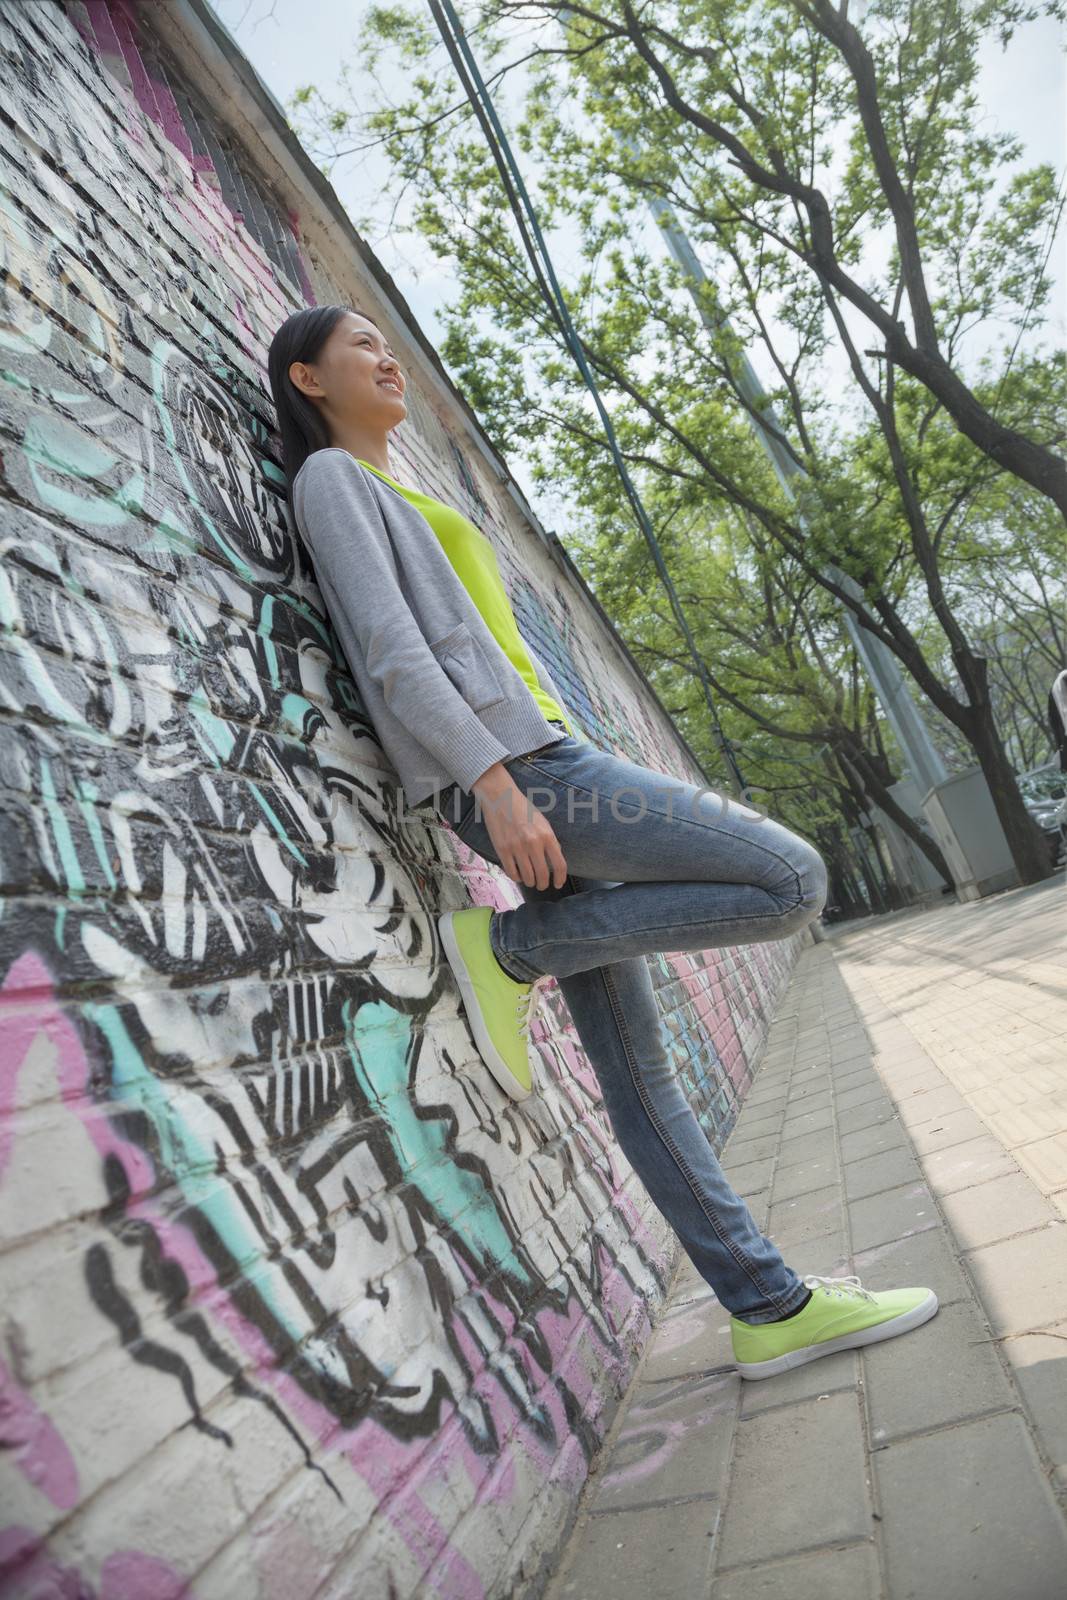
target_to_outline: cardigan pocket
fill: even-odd
[[[478,711],[505,698],[507,692],[500,682],[487,652],[465,623],[461,623],[440,639],[428,646],[454,684],[473,710]]]

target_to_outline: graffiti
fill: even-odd
[[[306,265],[266,254],[225,206],[192,133],[182,146],[183,88],[138,61],[135,10],[112,0],[85,7],[0,7],[0,27],[23,63],[6,110],[28,134],[22,183],[36,183],[57,223],[48,236],[8,189],[0,197],[8,398],[0,575],[0,776],[6,821],[0,846],[0,1276],[0,1445],[5,1446],[0,1588],[111,1599],[220,1593],[292,1598],[358,1574],[360,1594],[481,1595],[502,1538],[501,1505],[518,1527],[538,1497],[564,1504],[584,1476],[664,1287],[672,1240],[659,1216],[639,1207],[558,989],[549,988],[534,1032],[542,1091],[518,1112],[478,1070],[433,918],[457,861],[474,898],[504,904],[502,882],[422,819],[389,806],[395,784],[360,705],[284,505],[276,444],[264,422],[264,352]],[[688,957],[659,961],[660,980],[686,991],[664,1026],[693,1102],[716,1143],[728,1131],[751,1037],[785,970],[752,968],[732,1034],[727,980]],[[611,687],[599,687],[531,587],[515,585],[516,606],[590,731],[638,758],[653,740]],[[481,497],[476,477],[451,441],[468,496]],[[76,69],[74,28],[91,19]]]

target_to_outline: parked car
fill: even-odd
[[[1053,743],[1058,752],[1060,769],[1067,773],[1067,668],[1058,673],[1049,691],[1047,706],[1048,721],[1052,732]]]
[[[1016,776],[1016,780],[1025,805],[1045,834],[1053,864],[1057,866],[1067,853],[1067,773],[1061,769],[1060,762],[1058,757]]]

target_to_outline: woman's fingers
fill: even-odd
[[[567,872],[567,864],[555,832],[543,815],[527,803],[525,818],[517,823],[513,811],[498,812],[491,804],[486,819],[486,826],[503,870],[516,881],[528,887],[544,891],[552,884],[559,889],[565,883]]]

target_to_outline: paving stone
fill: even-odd
[[[813,1160],[824,1159],[835,1156],[837,1152],[837,1142],[832,1127],[805,1134],[791,1137],[786,1147],[780,1147],[780,1167],[786,1164],[790,1166]]]
[[[967,1188],[939,1195],[940,1202],[960,1249],[967,1250],[1043,1226],[1056,1219],[1058,1212],[1039,1192],[1026,1174],[1014,1170],[1002,1176],[991,1178]]]
[[[867,1031],[873,1046],[879,1052],[902,1052],[916,1047],[916,1036],[898,1016],[888,1021],[868,1024]]]
[[[839,1043],[836,1039],[832,1040],[830,1053],[831,1069],[835,1075],[840,1071],[848,1070],[848,1063],[860,1063],[869,1064],[874,1062],[869,1043],[852,1037]]]
[[[974,1061],[962,1056],[952,1063],[950,1083],[978,1110],[977,1097],[981,1094],[989,1092],[990,1087],[1004,1081],[1000,1064],[993,1061],[987,1054],[981,1062]],[[939,1064],[944,1068],[943,1052],[938,1050]]]
[[[657,1327],[663,1324],[686,1309],[708,1301],[714,1302],[717,1298],[711,1286],[703,1279],[694,1279],[672,1293],[669,1305],[661,1315]]]
[[[907,1135],[898,1119],[891,1118],[854,1132],[842,1134],[840,1138],[841,1158],[846,1165],[887,1150],[903,1147],[911,1148]]]
[[[825,1051],[816,1060],[798,1061],[794,1064],[792,1075],[792,1081],[794,1085],[805,1081],[820,1079],[828,1082],[829,1074],[827,1064],[823,1058]]]
[[[874,1100],[838,1111],[836,1120],[839,1135],[859,1131],[881,1123],[896,1119],[896,1111],[894,1105],[884,1096],[881,1100]]]
[[[922,1092],[930,1092],[941,1087],[951,1087],[938,1067],[925,1052],[918,1052],[915,1056],[905,1060],[886,1061],[878,1057],[873,1058],[873,1065],[887,1088],[898,1098]]]
[[[777,1135],[765,1135],[753,1139],[743,1137],[744,1129],[739,1123],[728,1140],[719,1159],[721,1163],[727,1158],[743,1163],[777,1157],[780,1143]]]
[[[855,1394],[859,1379],[858,1353],[854,1350],[843,1350],[776,1375],[766,1380],[750,1381],[741,1379],[741,1416],[745,1418],[780,1405],[815,1399],[823,1395],[846,1389]]]
[[[876,1550],[871,1542],[850,1546],[834,1545],[832,1549],[778,1562],[758,1568],[749,1567],[716,1580],[711,1589],[711,1600],[879,1600],[881,1589]],[[759,1387],[751,1383],[747,1388]]]
[[[930,1066],[934,1058],[912,1033],[909,1045],[900,1045],[894,1050],[874,1050],[873,1061],[879,1072],[887,1077],[892,1074],[903,1077],[911,1072],[920,1072]]]
[[[727,1366],[733,1371],[733,1357],[729,1337],[728,1314],[710,1288],[707,1294],[664,1316],[654,1332],[641,1372],[641,1381],[658,1382],[698,1375],[708,1375]],[[725,1325],[726,1338],[719,1330]]]
[[[845,1111],[871,1102],[884,1100],[886,1093],[884,1086],[875,1079],[855,1087],[843,1089],[835,1095],[836,1108],[840,1111]]]
[[[1045,1451],[1060,1473],[1063,1487],[1067,1489],[1067,1320],[1042,1332],[1002,1340],[998,1346],[1008,1362]]]
[[[909,1123],[902,1114],[901,1120],[907,1128],[916,1151],[921,1154],[959,1144],[989,1134],[988,1126],[968,1108],[926,1118],[922,1121]]]
[[[762,1075],[757,1076],[753,1083],[749,1092],[763,1094],[767,1100],[779,1100],[788,1097],[792,1074],[792,1069],[782,1073],[776,1073],[773,1078],[767,1078]]]
[[[940,1225],[940,1219],[930,1190],[922,1181],[847,1203],[854,1251],[868,1250],[874,1245]]]
[[[757,1193],[768,1186],[771,1180],[775,1165],[774,1157],[763,1160],[738,1163],[720,1163],[736,1193],[743,1197]]]
[[[1062,1134],[1067,1126],[1067,1098],[1062,1091],[1054,1098],[1048,1098],[1042,1104],[1035,1099],[1015,1107],[1003,1109],[988,1119],[1008,1146],[1031,1143],[1047,1137]],[[977,1108],[985,1114],[982,1107]]]
[[[589,1600],[589,1596],[610,1596],[612,1600],[689,1600],[708,1591],[714,1532],[718,1523],[719,1503],[712,1497],[591,1516],[576,1530],[569,1547],[571,1558],[552,1594],[567,1600]]]
[[[784,1140],[833,1127],[833,1113],[828,1107],[818,1110],[790,1115],[782,1123],[781,1132]]]
[[[765,1089],[758,1087],[751,1089],[743,1099],[742,1114],[747,1110],[761,1110],[766,1114],[771,1111],[784,1108],[788,1098],[788,1089],[784,1086]]]
[[[847,1391],[754,1414],[738,1424],[732,1473],[717,1545],[717,1568],[738,1567],[841,1539],[870,1537],[872,1509],[868,1501],[861,1421],[855,1393]]]
[[[853,1254],[855,1271],[865,1286],[875,1289],[912,1286],[925,1286],[935,1289],[942,1309],[946,1303],[963,1298],[973,1300],[972,1290],[945,1230],[936,1228],[904,1236]]]
[[[1057,1134],[1051,1137],[1017,1147],[1014,1152],[1017,1161],[1031,1176],[1044,1193],[1048,1193],[1067,1185],[1067,1134]]]
[[[863,1348],[863,1368],[873,1444],[883,1443],[905,1433],[919,1431],[1015,1404],[1015,1396],[991,1343],[987,1342],[991,1331],[970,1300],[939,1307],[933,1318],[920,1326],[893,1338]]]
[[[839,1181],[840,1175],[836,1157],[830,1154],[808,1162],[792,1162],[787,1166],[779,1166],[775,1176],[773,1194],[775,1203],[792,1198]],[[782,1152],[791,1156],[793,1151]]]
[[[997,1139],[988,1134],[938,1150],[925,1152],[921,1157],[924,1174],[940,1198],[982,1183],[990,1179],[1018,1173],[1018,1164]]]
[[[846,1276],[852,1267],[846,1235],[843,1226],[822,1234],[801,1241],[782,1252],[789,1264],[801,1276],[812,1273],[828,1276]]]
[[[1028,1098],[1028,1090],[1022,1078],[1000,1078],[994,1083],[984,1087],[967,1088],[967,1100],[983,1117],[992,1118],[1001,1112],[1025,1105]],[[953,1064],[952,1081],[959,1085],[964,1075],[963,1064]]]
[[[816,1075],[795,1080],[790,1089],[788,1098],[790,1104],[799,1103],[810,1100],[814,1097],[824,1097],[829,1101],[832,1080],[826,1071],[821,1071]]]
[[[849,1163],[843,1168],[846,1197],[852,1201],[909,1183],[921,1182],[923,1174],[911,1150],[904,1144],[869,1156],[865,1159]]]
[[[1063,1600],[1067,1557],[1067,1524],[1054,1500],[1021,1416],[1008,1412],[891,1444],[871,1456],[882,1514],[881,1531],[892,1598],[928,1600]]]
[[[598,1487],[589,1507],[592,1515],[698,1493],[722,1494],[732,1449],[739,1378],[734,1370],[727,1375],[691,1376],[668,1382],[639,1381],[631,1395],[625,1419],[612,1444],[610,1457],[598,1476]]]
[[[820,1038],[797,1049],[795,1060],[795,1066],[801,1069],[824,1064],[829,1048],[829,1036],[823,1032]]]
[[[755,1075],[759,1082],[769,1082],[779,1079],[787,1079],[793,1068],[792,1047],[787,1045],[783,1050],[767,1049],[757,1065]]]
[[[913,1040],[910,1046],[887,1052],[877,1050],[872,1053],[872,1064],[886,1082],[896,1085],[905,1080],[927,1073],[935,1064],[927,1050]]]
[[[1067,1228],[1051,1226],[969,1251],[967,1258],[983,1307],[997,1335],[1045,1328],[1067,1319]]]
[[[885,1094],[885,1086],[879,1076],[868,1065],[851,1063],[854,1069],[842,1074],[835,1074],[833,1082],[835,1091],[839,1099],[840,1093],[869,1085],[877,1085]]]
[[[829,1114],[833,1111],[834,1099],[828,1088],[824,1091],[789,1100],[785,1113],[786,1125],[803,1115]]]
[[[880,917],[803,952],[722,1157],[728,1179],[761,1184],[743,1197],[754,1219],[798,1276],[857,1277],[871,1290],[925,1284],[939,1294],[939,1313],[910,1334],[822,1359],[760,1383],[746,1383],[734,1373],[727,1312],[684,1253],[633,1391],[616,1439],[624,1449],[590,1481],[579,1541],[593,1540],[544,1600],[622,1600],[686,1594],[686,1600],[868,1600],[1045,1600],[1045,1585],[1051,1529],[1064,1529],[1051,1485],[1067,1500],[1067,1185],[1053,1144],[1048,1198],[1004,1152],[1006,1118],[1016,1117],[1023,1147],[1063,1135],[1056,1098],[1067,1093],[1067,1004],[1057,1034],[1045,1027],[1048,994],[1031,1014],[1019,1003],[1030,952],[1048,944],[1048,920],[1032,927],[1037,885],[971,905]],[[825,1469],[845,1461],[845,1489],[862,1508],[843,1534],[823,1522],[841,1513],[841,1495]],[[690,1399],[718,1388],[736,1409],[694,1423]],[[1012,1531],[1016,1547],[985,1530],[999,1516]],[[888,1587],[880,1583],[877,1545],[891,1552]],[[734,1427],[731,1482],[719,1477]],[[868,1413],[875,1453],[864,1457]],[[1067,1572],[1063,1551],[1055,1547],[1056,1572]],[[638,1504],[659,1486],[655,1506]]]
[[[743,1112],[745,1134],[750,1138],[765,1137],[780,1137],[783,1120],[783,1113],[779,1112],[768,1115],[753,1113],[749,1115]]]
[[[839,1048],[852,1045],[859,1046],[870,1052],[873,1048],[870,1031],[861,1020],[857,1019],[854,1014],[854,1020],[839,1025],[834,1028],[832,1038],[834,1047]]]
[[[789,1094],[789,1084],[792,1077],[792,1066],[775,1072],[757,1072],[745,1094],[745,1103],[753,1093],[768,1099],[781,1099],[782,1094]]]
[[[781,1250],[810,1238],[817,1238],[842,1226],[844,1220],[839,1185],[835,1183],[795,1198],[772,1203],[769,1215],[769,1235]]]

